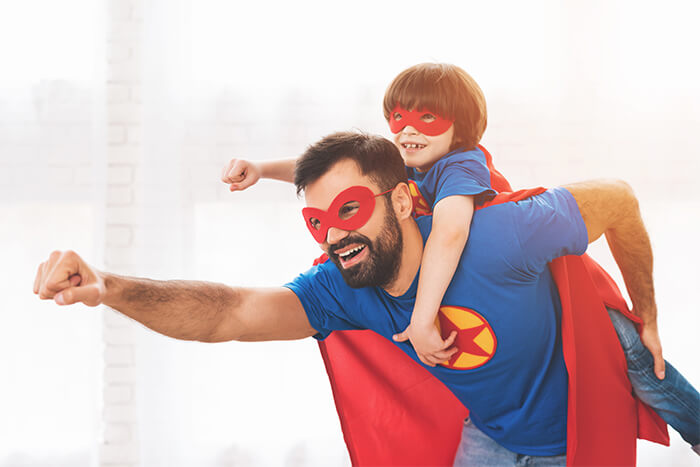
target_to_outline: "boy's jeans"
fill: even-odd
[[[665,363],[665,378],[661,380],[657,379],[654,373],[654,364],[652,355],[642,343],[633,323],[618,311],[608,308],[608,312],[625,353],[628,369],[628,376],[637,397],[651,407],[692,446],[698,445],[700,441],[700,396],[697,390],[669,363]]]

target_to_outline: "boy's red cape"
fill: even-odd
[[[468,411],[444,385],[390,342],[372,331],[336,331],[319,344],[331,385],[344,436],[353,466],[452,465]],[[562,329],[563,351],[569,377],[567,435],[567,466],[593,466],[602,465],[633,466],[636,459],[636,439],[641,438],[668,445],[669,441],[666,424],[654,411],[633,396],[627,375],[625,358],[605,306],[619,310],[639,324],[639,319],[631,313],[617,286],[607,273],[587,255],[561,257],[549,264],[559,291],[562,305]],[[543,188],[513,192],[508,182],[493,166],[490,154],[482,146],[491,174],[491,185],[500,195],[481,207],[527,198],[541,192]]]

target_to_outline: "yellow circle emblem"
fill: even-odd
[[[446,339],[453,331],[457,331],[455,344],[459,351],[448,361],[440,364],[448,368],[465,370],[477,368],[488,362],[495,353],[497,345],[496,337],[489,323],[477,312],[468,308],[453,306],[442,306],[439,310],[436,322],[443,338]]]

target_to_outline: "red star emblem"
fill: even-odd
[[[488,322],[478,313],[467,308],[450,306],[442,306],[438,315],[438,321],[442,337],[446,338],[454,331],[458,332],[455,341],[455,345],[459,350],[449,361],[444,363],[443,366],[456,369],[470,369],[478,367],[489,361],[494,355],[496,348],[496,338]]]
[[[457,331],[457,336],[455,342],[455,344],[461,352],[465,352],[473,355],[482,356],[489,356],[490,354],[480,347],[474,340],[486,327],[485,323],[476,327],[465,329],[459,329],[455,324],[448,320],[444,320],[448,322],[443,327],[443,336],[449,336],[452,331]]]

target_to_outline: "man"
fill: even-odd
[[[651,277],[651,249],[630,187],[621,182],[590,182],[547,191],[526,200],[489,207],[477,212],[468,244],[443,302],[442,324],[457,323],[449,338],[454,344],[440,356],[449,363],[429,368],[471,411],[457,461],[466,464],[492,453],[494,463],[524,455],[537,462],[566,463],[567,376],[562,353],[559,300],[547,263],[558,256],[584,253],[587,244],[605,233],[624,276],[633,303],[647,324],[645,341],[653,350],[655,359],[661,358]],[[413,220],[411,194],[406,183],[404,165],[391,142],[371,136],[343,133],[330,136],[310,148],[298,163],[295,182],[306,198],[305,221],[332,261],[312,269],[284,287],[265,289],[234,288],[209,282],[159,281],[118,276],[95,270],[73,252],[53,252],[37,273],[33,290],[43,299],[53,299],[59,304],[84,303],[91,306],[105,304],[163,334],[180,339],[214,342],[231,340],[252,341],[325,337],[333,330],[369,328],[388,338],[404,329],[410,320],[424,240],[431,230],[429,217]],[[409,342],[395,344],[417,361]],[[459,332],[461,323],[477,323],[463,326],[471,331]]]

